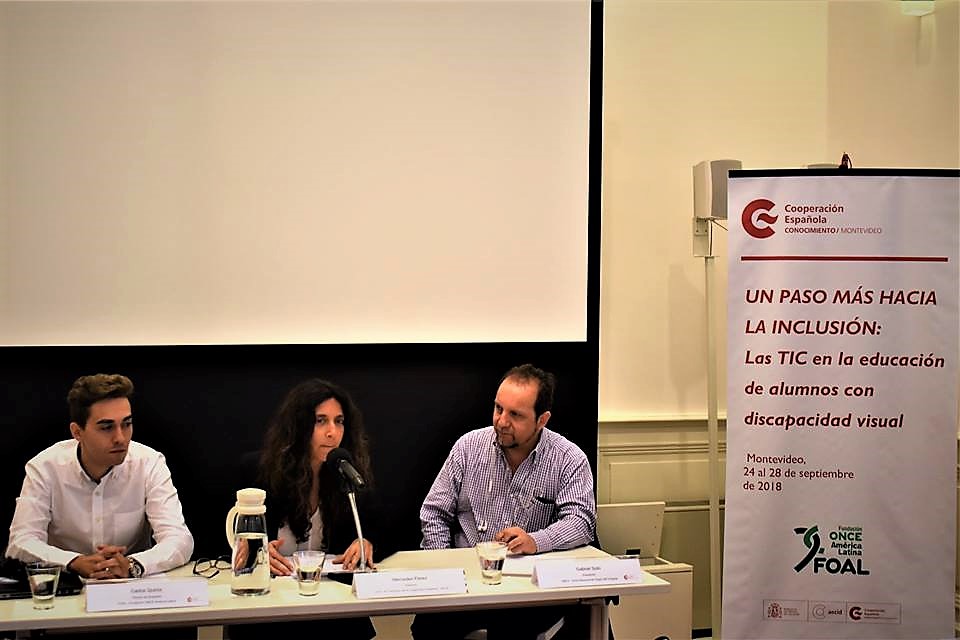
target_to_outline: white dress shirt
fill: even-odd
[[[40,560],[65,565],[78,556],[95,553],[98,544],[127,546],[127,555],[142,563],[146,574],[160,572],[185,564],[192,555],[194,540],[184,521],[181,504],[163,455],[150,447],[131,441],[124,461],[110,469],[98,483],[89,477],[78,462],[78,441],[66,440],[52,445],[29,461],[25,468],[26,475],[11,524],[7,556],[26,561]],[[151,547],[151,533],[156,543]]]

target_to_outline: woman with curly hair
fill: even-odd
[[[271,502],[267,514],[271,521],[278,524],[277,535],[271,536],[270,551],[271,572],[275,575],[290,575],[294,567],[288,558],[297,550],[326,550],[340,554],[345,569],[352,571],[360,561],[360,549],[347,499],[343,495],[337,470],[323,463],[332,449],[342,447],[351,453],[354,465],[369,486],[372,482],[368,443],[361,414],[345,390],[325,380],[311,379],[299,384],[289,391],[269,424],[259,464],[259,479]],[[373,546],[365,539],[367,561],[372,564]]]
[[[290,557],[296,550],[321,550],[339,554],[334,562],[342,562],[345,570],[353,570],[360,562],[360,547],[348,502],[341,489],[341,480],[336,469],[325,463],[330,452],[338,447],[349,451],[355,467],[370,488],[372,480],[368,442],[361,413],[345,390],[329,381],[311,379],[300,383],[289,391],[269,422],[263,448],[259,456],[257,486],[266,490],[270,565],[271,573],[276,576],[292,575],[294,568]],[[291,622],[286,625],[308,625],[309,632],[335,633],[335,637],[368,640],[376,635],[369,617],[305,622]],[[234,625],[229,630],[231,638],[260,637],[261,625]],[[374,566],[374,549],[372,543],[365,538],[363,542],[368,566]]]

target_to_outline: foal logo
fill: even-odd
[[[778,221],[778,216],[768,213],[776,206],[772,201],[761,198],[752,201],[744,208],[741,219],[744,230],[753,237],[759,239],[763,239],[772,236],[775,232],[771,225]]]
[[[799,527],[794,529],[794,533],[803,535],[803,541],[808,550],[807,554],[798,564],[794,566],[794,570],[799,573],[805,567],[819,554],[823,553],[824,549],[820,546],[821,542],[817,524],[809,528]]]
[[[863,530],[861,526],[842,525],[828,532],[832,556],[826,556],[818,526],[815,524],[809,527],[794,527],[794,533],[802,536],[803,542],[807,549],[805,556],[793,567],[795,572],[799,573],[812,564],[812,573],[817,574],[823,572],[833,575],[841,574],[869,575],[870,571],[863,565]]]

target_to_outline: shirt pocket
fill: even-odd
[[[531,491],[524,496],[524,508],[528,515],[528,531],[540,530],[553,523],[557,519],[556,490],[556,484],[553,479],[545,476],[538,476],[532,483]]]

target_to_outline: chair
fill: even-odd
[[[664,501],[650,502],[618,503],[597,506],[597,532],[604,551],[616,555],[629,553],[639,555],[642,562],[650,562],[659,556],[665,505]]]
[[[614,555],[630,554],[639,556],[641,565],[655,565],[660,552],[665,502],[661,501],[648,502],[620,503],[597,505],[597,537],[603,550]],[[613,639],[613,621],[611,616],[609,635]]]

